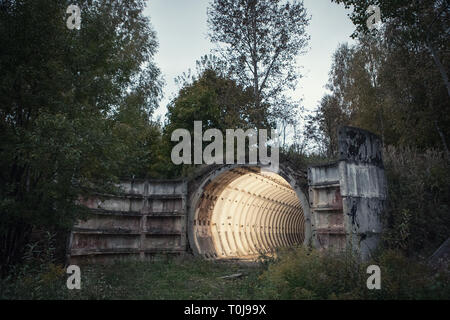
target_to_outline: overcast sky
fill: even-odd
[[[164,98],[154,116],[164,116],[167,110],[166,106],[177,92],[177,87],[174,82],[174,78],[191,68],[195,71],[195,63],[202,55],[209,54],[213,46],[207,38],[207,14],[208,0],[149,0],[146,12],[150,17],[154,29],[157,33],[159,44],[159,49],[155,59],[156,63],[162,71],[166,84],[164,88]],[[297,57],[298,65],[303,67],[303,77],[299,82],[296,90],[292,93],[292,97],[296,100],[303,98],[303,104],[308,110],[313,110],[325,92],[324,86],[327,82],[333,53],[339,44],[345,42],[354,43],[350,37],[355,28],[347,15],[348,11],[341,6],[331,2],[331,0],[304,0],[306,10],[312,17],[307,31],[311,38],[308,53]]]

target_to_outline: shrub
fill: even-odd
[[[385,223],[384,244],[387,248],[400,249],[410,255],[424,254],[428,255],[450,236],[450,171],[449,165],[442,153],[434,150],[428,150],[421,154],[417,149],[404,147],[400,148],[388,147],[384,153],[384,159],[389,193],[388,206],[385,216]]]
[[[264,284],[261,292],[262,298],[269,299],[448,299],[450,296],[448,271],[436,271],[423,262],[407,257],[399,251],[388,250],[381,253],[370,261],[362,261],[350,250],[339,252],[310,250],[305,248],[281,250],[277,258],[259,278]],[[381,272],[381,290],[369,290],[366,285],[369,275],[366,268],[370,265],[379,265]]]
[[[32,242],[26,245],[22,264],[13,266],[9,271],[9,275],[0,281],[0,298],[13,297],[20,299],[32,299],[39,298],[44,299],[55,298],[54,293],[58,291],[65,278],[65,269],[62,264],[58,264],[55,255],[57,246],[55,233],[47,232],[40,236],[43,239]]]

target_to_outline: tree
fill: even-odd
[[[169,104],[167,116],[168,123],[166,127],[169,130],[177,128],[193,128],[193,121],[203,121],[206,128],[215,128],[224,131],[228,128],[246,128],[253,125],[249,120],[250,117],[248,111],[251,107],[252,93],[250,89],[245,89],[233,80],[220,76],[213,70],[207,69],[195,80],[191,83],[184,86],[180,91],[177,97]]]
[[[124,143],[121,143],[120,157],[117,166],[118,167],[117,176],[122,179],[127,179],[138,178],[142,179],[147,178],[164,178],[165,174],[163,166],[163,159],[162,154],[163,150],[162,139],[162,129],[159,123],[150,119],[150,115],[143,110],[134,106],[131,101],[120,107],[118,111],[114,116],[114,125],[112,129],[115,138]]]
[[[350,15],[351,20],[358,27],[354,34],[355,38],[358,34],[368,33],[366,22],[368,15],[366,11],[370,5],[377,5],[380,9],[383,19],[391,25],[396,34],[398,40],[407,43],[424,46],[429,52],[438,70],[447,89],[448,97],[450,97],[450,84],[448,74],[448,69],[442,61],[448,59],[448,54],[450,10],[450,1],[446,0],[390,0],[386,1],[374,0],[331,0],[335,2],[344,4],[346,8],[352,7],[353,11]]]
[[[248,88],[244,88],[231,79],[218,75],[217,72],[211,69],[206,69],[200,74],[192,78],[192,82],[184,82],[184,86],[180,90],[177,97],[168,105],[167,122],[164,128],[164,137],[165,141],[164,146],[168,148],[165,153],[168,159],[166,163],[171,163],[170,158],[170,153],[171,147],[175,144],[170,141],[172,132],[176,129],[181,128],[189,130],[192,137],[194,128],[194,121],[202,121],[203,126],[202,131],[204,132],[210,128],[218,129],[223,133],[228,129],[240,128],[244,129],[255,127],[256,123],[252,122],[253,114],[252,106],[253,98],[252,90]],[[182,168],[170,166],[167,170],[174,175],[181,173]]]
[[[425,58],[428,54],[424,48],[406,46],[392,39],[386,30],[381,36],[365,35],[360,36],[355,46],[340,45],[334,55],[327,88],[331,91],[325,95],[309,125],[309,132],[312,137],[323,138],[318,140],[332,157],[336,151],[336,130],[339,125],[351,125],[363,128],[381,135],[385,145],[406,146],[417,148],[421,150],[443,146],[446,151],[445,143],[449,133],[450,120],[446,89],[441,80],[438,70],[432,67],[432,61]]]
[[[286,142],[287,130],[289,126],[294,127],[299,124],[297,122],[299,118],[298,105],[287,99],[283,96],[277,102],[272,111],[273,115],[278,121],[280,123],[280,127],[281,131],[283,144],[282,145],[283,148],[286,148]]]
[[[157,47],[156,38],[147,18],[143,16],[144,0],[129,1],[83,0],[76,3],[81,7],[82,19],[80,30],[69,30],[66,26],[66,10],[71,1],[17,0],[3,0],[0,4],[0,68],[2,75],[0,83],[0,263],[2,268],[18,261],[32,231],[37,228],[70,228],[75,220],[87,212],[76,202],[80,197],[90,193],[110,189],[123,169],[124,156],[133,137],[123,140],[117,129],[124,118],[116,115],[127,110],[139,110],[140,115],[150,115],[159,98],[162,84],[159,78],[159,71],[152,60]]]
[[[405,46],[410,50],[423,51],[424,48],[427,51],[440,75],[447,92],[447,104],[450,97],[450,83],[448,73],[449,48],[448,46],[449,42],[450,0],[391,0],[387,1],[373,0],[331,0],[335,2],[344,4],[346,8],[353,8],[350,18],[357,27],[354,36],[368,33],[366,22],[368,13],[366,11],[370,5],[378,5],[387,26],[385,35],[389,36],[392,43],[399,43]],[[438,133],[447,156],[450,162],[450,152],[448,147],[446,135],[438,119],[433,120],[435,129]]]
[[[230,72],[241,85],[253,88],[254,106],[260,122],[264,121],[261,110],[268,107],[273,109],[286,90],[295,88],[296,81],[301,75],[295,67],[295,58],[304,51],[309,39],[305,30],[309,20],[302,1],[284,2],[277,0],[214,0],[208,9],[208,23],[210,31],[209,36],[213,42],[223,44],[219,51],[223,59],[228,62]]]

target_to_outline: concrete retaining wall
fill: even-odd
[[[339,161],[326,165],[309,167],[308,176],[310,187],[310,202],[313,221],[313,241],[316,247],[323,248],[333,247],[338,249],[342,249],[349,245],[358,250],[363,257],[367,257],[377,245],[382,229],[381,216],[384,210],[387,196],[386,182],[382,158],[382,148],[380,138],[372,133],[356,128],[344,127],[339,129]]]
[[[186,205],[187,185],[185,181],[125,181],[120,184],[123,191],[120,195],[111,195],[93,196],[82,203],[91,209],[92,215],[87,221],[79,221],[71,233],[68,252],[68,256],[71,263],[76,263],[80,261],[103,260],[113,257],[136,257],[143,258],[158,253],[181,253],[186,251]]]

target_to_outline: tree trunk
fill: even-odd
[[[260,105],[259,82],[258,61],[257,38],[257,23],[256,2],[252,2],[251,5],[252,29],[252,49],[251,56],[252,54],[253,80],[253,88],[255,103],[255,109],[258,114],[259,112]]]
[[[450,98],[450,86],[449,79],[447,73],[438,56],[437,53],[432,45],[428,44],[427,43],[427,47],[430,52],[433,59],[436,65],[440,72],[440,73],[445,85],[446,85],[448,95]]]
[[[444,149],[447,159],[447,161],[450,161],[450,154],[447,143],[446,142],[445,136],[442,131],[438,125],[438,123],[436,119],[435,122],[435,126],[441,139]]]

